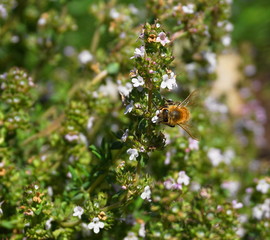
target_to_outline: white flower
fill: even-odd
[[[135,101],[131,100],[130,104],[127,105],[125,110],[124,114],[130,113],[132,110],[134,106],[133,104],[134,102]]]
[[[82,64],[86,64],[91,61],[93,60],[93,55],[87,50],[83,50],[78,56],[79,62]]]
[[[74,211],[73,216],[76,216],[81,219],[82,214],[84,213],[84,209],[82,207],[78,206],[77,206],[72,210]]]
[[[144,189],[143,193],[141,195],[142,200],[143,199],[148,199],[146,200],[151,201],[151,191],[149,186],[146,186]]]
[[[224,1],[228,4],[232,4],[233,0],[226,0]]]
[[[132,91],[132,87],[133,88],[131,83],[129,81],[125,86],[120,84],[119,84],[117,88],[118,88],[119,93],[125,96],[126,97],[130,95],[128,94]]]
[[[140,76],[136,77],[138,78],[132,78],[132,82],[134,87],[144,86],[142,85],[144,85],[144,81],[142,77]]]
[[[124,133],[121,138],[122,143],[123,142],[126,142],[127,136],[128,138],[129,129],[126,129]]]
[[[154,117],[153,116],[151,120],[153,123],[157,123],[159,120],[158,114],[159,115],[160,114],[160,110],[158,110],[157,109],[156,114]]]
[[[164,163],[166,165],[170,164],[171,160],[171,152],[169,151],[167,152],[166,153],[166,157]]]
[[[193,191],[196,192],[200,190],[201,186],[198,182],[191,182],[190,188],[192,192]]]
[[[224,161],[228,166],[230,164],[232,159],[235,157],[235,153],[234,150],[230,149],[227,149],[224,153]]]
[[[52,197],[53,195],[53,188],[50,186],[49,185],[47,189],[48,195]]]
[[[100,86],[98,90],[99,93],[102,93],[103,96],[110,96],[111,99],[117,99],[118,97],[118,93],[117,86],[112,80],[109,76],[107,79],[106,77],[106,83],[101,85]]]
[[[251,64],[246,66],[245,65],[244,71],[245,75],[249,77],[251,77],[255,75],[257,71],[256,66]]]
[[[38,24],[40,26],[44,26],[47,22],[47,21],[45,17],[41,17],[40,19],[39,17]]]
[[[45,223],[45,226],[46,230],[52,229],[51,228],[51,223],[53,220],[53,218],[49,218]]]
[[[219,102],[214,98],[210,96],[206,98],[204,104],[207,109],[213,112],[221,113],[222,114],[226,114],[228,111],[228,107],[226,105]]]
[[[240,214],[238,217],[238,221],[241,223],[246,223],[248,220],[248,215],[246,214]]]
[[[79,136],[80,142],[81,142],[87,146],[88,146],[88,142],[87,138],[84,134],[80,133]]]
[[[261,181],[260,179],[256,187],[256,190],[259,191],[264,194],[267,193],[270,187],[270,184],[267,183],[265,179],[261,179]]]
[[[11,42],[14,43],[18,43],[20,40],[19,36],[15,35],[13,35],[11,39]]]
[[[195,75],[197,67],[196,63],[192,62],[193,63],[186,64],[186,70],[189,78],[190,78],[194,79],[196,75]]]
[[[163,80],[161,84],[161,88],[163,88],[163,89],[167,87],[170,90],[177,88],[176,77],[176,75],[172,72],[171,71],[170,76],[167,74],[163,75],[162,78]]]
[[[143,238],[146,236],[145,227],[145,223],[142,223],[140,226],[139,232],[138,235]]]
[[[128,232],[128,235],[123,239],[126,240],[138,240],[138,238],[135,234],[134,232]]]
[[[223,157],[221,153],[221,150],[216,148],[210,148],[208,151],[207,155],[213,166],[217,166],[223,161]]]
[[[236,233],[239,237],[243,237],[245,235],[246,231],[243,227],[238,227],[236,231]]]
[[[243,207],[243,203],[239,202],[236,201],[238,200],[233,200],[232,203],[233,208],[235,209],[239,209]]]
[[[88,118],[87,125],[87,129],[88,131],[92,128],[93,124],[95,118],[92,116]]]
[[[216,69],[217,65],[217,61],[216,54],[211,52],[204,52],[203,55],[205,59],[206,59],[208,63],[207,72],[210,73],[214,73]]]
[[[199,142],[197,140],[190,138],[189,139],[189,149],[192,150],[199,150]]]
[[[3,215],[3,211],[1,207],[4,202],[3,200],[1,203],[0,201],[0,216]]]
[[[270,199],[268,198],[269,199],[265,199],[264,204],[263,202],[262,209],[263,209],[265,218],[270,219]]]
[[[238,191],[240,187],[240,183],[236,181],[227,181],[223,182],[221,186],[222,188],[227,190],[229,191],[231,196],[235,196]]]
[[[144,57],[145,53],[145,48],[146,47],[142,46],[139,48],[135,48],[134,54],[135,55],[130,58],[131,59],[140,57]]]
[[[170,41],[164,32],[160,32],[158,35],[157,39],[156,37],[156,42],[160,42],[164,47],[166,45],[164,44],[170,43]]]
[[[70,57],[74,55],[75,54],[75,50],[73,46],[66,46],[63,51],[65,56]]]
[[[65,137],[65,139],[69,141],[70,142],[74,141],[75,140],[79,139],[79,136],[75,134],[66,134]]]
[[[128,6],[130,11],[131,11],[132,14],[137,15],[139,12],[138,8],[135,7],[134,4],[129,4]]]
[[[183,12],[189,14],[193,14],[194,12],[194,5],[193,4],[189,4],[186,6],[182,6],[182,8]]]
[[[231,22],[227,22],[225,26],[225,30],[228,32],[231,32],[232,31],[234,27],[232,23]]]
[[[224,35],[226,36],[222,37],[221,41],[224,46],[229,46],[231,43],[231,36],[229,35]]]
[[[72,176],[71,172],[68,172],[67,175],[68,178],[72,178]]]
[[[155,117],[152,117],[151,121],[154,123],[157,123],[159,118],[157,116],[153,116]]]
[[[8,15],[7,11],[3,4],[0,4],[0,16],[2,19],[6,19]]]
[[[114,8],[113,7],[110,11],[110,17],[114,19],[116,19],[120,17],[119,11],[118,13],[117,10]]]
[[[262,204],[260,204],[256,206],[252,209],[252,213],[253,217],[259,220],[262,219],[264,213],[262,208]]]
[[[170,178],[163,182],[165,188],[169,190],[171,189],[175,189],[176,185],[176,184],[173,178]]]
[[[127,150],[127,153],[130,155],[129,160],[137,160],[135,159],[139,156],[138,151],[137,149],[131,149],[131,148]]]
[[[214,148],[210,148],[207,155],[213,166],[217,166],[221,163],[223,162],[227,164],[230,164],[232,159],[234,158],[235,154],[233,150],[231,149],[227,149],[224,154],[222,154],[220,149]]]
[[[100,228],[104,228],[104,223],[99,220],[99,218],[95,217],[92,222],[88,224],[88,228],[91,229],[93,229],[95,234],[99,233],[100,229]]]
[[[180,184],[188,185],[190,182],[190,178],[186,175],[185,171],[180,171],[178,175],[179,176],[177,180],[177,183]]]

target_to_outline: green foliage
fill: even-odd
[[[260,114],[253,113],[252,96],[247,108],[251,112],[238,118],[230,114],[226,105],[210,96],[210,89],[216,77],[217,55],[223,51],[228,42],[229,31],[227,26],[230,13],[229,1],[168,1],[152,0],[136,2],[136,6],[126,1],[27,1],[0,1],[1,42],[0,57],[0,211],[0,238],[23,239],[149,239],[253,239],[255,235],[264,240],[269,234],[269,181],[267,168],[249,170],[256,151],[256,127],[262,127],[261,115],[263,111],[255,104]],[[171,128],[161,118],[160,111],[174,99],[177,106],[195,89],[199,90],[202,103],[185,105],[190,111],[192,122],[184,126],[188,132],[200,135],[200,142],[194,140],[177,125]]]

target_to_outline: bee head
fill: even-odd
[[[169,110],[167,108],[163,108],[160,114],[162,116],[160,116],[163,121],[163,122],[167,123],[168,122],[168,118]]]

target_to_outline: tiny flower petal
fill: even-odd
[[[174,73],[172,72],[171,71],[170,76],[167,74],[163,75],[162,77],[163,81],[161,83],[161,88],[169,88],[167,89],[172,90],[176,88],[177,88],[176,77]]]
[[[145,53],[145,48],[146,47],[142,46],[139,48],[135,48],[134,54],[135,55],[130,58],[131,59],[140,57],[144,57]]]
[[[170,41],[164,32],[160,32],[158,35],[157,39],[156,37],[156,42],[160,42],[162,46],[164,46],[168,43],[170,43]]]
[[[73,211],[74,211],[73,216],[76,216],[81,219],[82,214],[84,213],[84,209],[82,207],[78,206],[76,206]]]
[[[141,194],[141,198],[144,199],[148,199],[146,200],[151,201],[151,191],[149,186],[147,186],[144,188],[144,192]]]
[[[190,182],[190,178],[186,175],[185,171],[180,171],[178,175],[179,175],[178,180],[177,178],[177,183],[180,184],[188,185]]]
[[[145,82],[144,81],[142,77],[140,76],[136,77],[138,78],[133,78],[132,81],[134,87],[136,87],[143,86]]]
[[[123,142],[126,142],[128,136],[129,130],[130,129],[126,129],[124,133],[121,138],[122,143]]]
[[[86,64],[92,61],[93,59],[93,55],[87,50],[83,50],[78,56],[79,62],[82,64]]]
[[[104,223],[99,220],[99,218],[95,217],[92,222],[88,224],[88,227],[90,230],[93,229],[94,233],[97,233],[95,234],[99,233],[101,228],[104,228],[105,224],[104,226]]]
[[[133,104],[134,102],[135,101],[131,100],[130,104],[127,105],[125,110],[124,114],[130,113],[132,110],[134,106]]]
[[[136,160],[136,159],[139,155],[138,150],[136,149],[131,149],[131,148],[127,150],[127,153],[130,155],[129,160]]]
[[[192,150],[199,150],[199,142],[197,140],[190,138],[189,139],[189,149]]]
[[[194,5],[193,4],[189,4],[186,6],[182,6],[182,9],[184,13],[189,14],[193,14],[194,12]]]
[[[266,182],[266,181],[265,179],[261,179],[261,181],[260,179],[256,187],[256,190],[264,194],[266,194],[270,188],[270,184]]]

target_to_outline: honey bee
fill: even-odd
[[[190,109],[188,108],[189,106],[194,104],[194,99],[197,95],[199,91],[195,90],[183,101],[181,102],[175,102],[171,100],[166,100],[167,104],[160,108],[158,115],[157,113],[158,120],[159,118],[158,122],[167,125],[171,127],[175,127],[176,125],[180,126],[183,130],[189,134],[189,136],[196,140],[198,140],[198,139],[192,132],[191,127],[188,123],[191,117]]]

